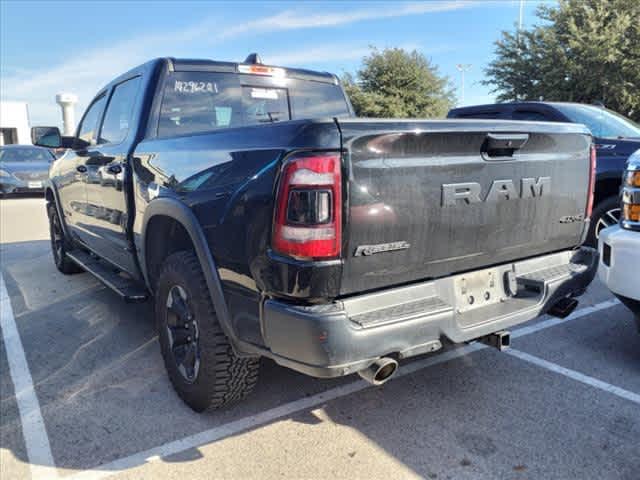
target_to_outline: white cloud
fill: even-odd
[[[202,37],[207,32],[201,24],[181,31],[136,37],[107,47],[101,47],[81,52],[69,52],[69,59],[61,62],[55,66],[38,71],[21,71],[14,68],[11,74],[6,75],[4,65],[0,70],[2,74],[2,88],[0,92],[2,100],[16,100],[28,102],[31,124],[61,124],[61,117],[58,106],[54,103],[56,93],[66,91],[75,93],[80,99],[77,109],[77,119],[94,95],[115,76],[158,55],[162,52],[171,51],[175,45],[185,44],[192,39]]]
[[[473,2],[469,0],[414,3],[395,5],[391,8],[378,9],[369,7],[365,9],[361,9],[344,12],[338,12],[307,14],[290,10],[265,18],[253,20],[237,26],[229,27],[220,33],[219,37],[223,39],[245,33],[259,33],[307,28],[316,28],[338,26],[368,20],[373,20],[454,10],[472,6]]]
[[[392,4],[375,8],[362,8],[349,11],[313,12],[298,10],[287,10],[268,17],[248,21],[219,31],[220,19],[209,18],[180,31],[161,32],[139,36],[105,47],[99,47],[84,51],[69,52],[68,59],[60,62],[56,66],[38,71],[27,71],[15,66],[1,65],[2,85],[0,96],[1,100],[17,100],[29,102],[31,124],[61,124],[60,113],[54,99],[56,92],[69,91],[78,94],[77,119],[96,92],[115,76],[151,58],[163,55],[182,56],[197,39],[200,44],[212,44],[226,42],[237,36],[297,29],[324,28],[366,21],[447,11],[478,5],[469,0]],[[270,63],[279,64],[308,63],[309,55],[314,56],[317,62],[339,61],[356,59],[367,53],[368,49],[364,46],[349,49],[343,45],[314,47],[303,52],[299,51],[287,52],[267,58]]]

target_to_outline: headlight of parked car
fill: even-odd
[[[4,170],[0,169],[0,178],[8,177],[12,177],[12,175],[8,172]]]
[[[627,169],[626,174],[625,186],[636,187],[640,188],[640,170],[638,170],[632,171],[628,170]]]
[[[622,206],[621,227],[629,229],[640,230],[640,150],[629,158],[629,163],[623,179],[622,198]]]

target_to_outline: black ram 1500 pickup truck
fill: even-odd
[[[53,163],[46,191],[54,261],[62,273],[89,271],[130,302],[153,298],[161,351],[171,380],[178,394],[196,411],[242,399],[255,386],[260,356],[317,378],[341,376],[357,372],[374,384],[384,383],[397,369],[397,360],[438,350],[446,342],[488,341],[503,347],[508,344],[508,328],[547,313],[567,315],[596,272],[597,252],[580,246],[587,231],[592,204],[594,161],[592,139],[585,127],[570,124],[475,120],[438,121],[357,119],[335,75],[262,65],[254,56],[239,64],[204,60],[156,59],[126,73],[103,88],[87,108],[67,154]],[[34,143],[56,148],[65,142],[54,127],[34,127]]]

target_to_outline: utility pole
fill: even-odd
[[[456,66],[457,70],[461,72],[461,96],[460,103],[461,107],[464,104],[465,100],[465,72],[471,69],[472,65],[473,64],[457,64]]]

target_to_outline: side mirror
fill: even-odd
[[[31,139],[33,144],[39,146],[49,148],[62,148],[62,137],[58,128],[56,127],[32,127],[31,132]]]

